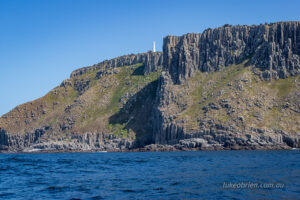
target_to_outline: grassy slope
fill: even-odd
[[[63,133],[74,132],[78,133],[91,132],[100,132],[113,133],[117,135],[127,136],[127,130],[124,129],[125,124],[118,123],[110,124],[108,118],[119,112],[122,107],[121,97],[125,105],[130,97],[151,82],[157,80],[161,71],[151,73],[145,76],[140,73],[143,69],[143,64],[138,64],[131,66],[126,66],[116,69],[117,73],[96,78],[97,71],[93,71],[80,76],[68,79],[69,84],[57,87],[41,98],[37,100],[19,106],[4,116],[0,120],[0,126],[11,133],[23,133],[48,125],[54,130],[52,131],[61,133],[61,127],[68,127],[63,129]],[[84,90],[78,91],[74,85],[79,82],[86,86]],[[134,133],[131,134],[134,138]],[[127,98],[126,94],[129,94]],[[70,124],[73,126],[68,126]]]
[[[119,73],[105,77],[103,77],[92,87],[84,94],[82,96],[83,99],[87,100],[85,108],[82,112],[79,122],[80,123],[76,123],[75,130],[79,132],[83,132],[91,130],[93,126],[95,130],[100,131],[111,132],[117,135],[127,136],[127,130],[124,129],[126,122],[122,123],[109,123],[109,118],[117,113],[122,109],[123,105],[121,102],[122,98],[125,105],[129,98],[135,94],[148,84],[158,79],[160,72],[153,72],[146,76],[139,74],[134,75],[134,71],[139,70],[143,67],[141,63],[137,65],[123,67]]]
[[[51,127],[54,134],[98,132],[112,133],[119,136],[134,137],[144,127],[143,121],[136,119],[143,116],[140,109],[151,102],[144,93],[139,96],[144,98],[135,101],[134,107],[127,110],[123,108],[132,99],[146,86],[158,79],[160,72],[155,72],[145,76],[141,74],[142,64],[127,66],[116,69],[117,73],[113,73],[100,78],[96,77],[97,71],[93,71],[83,75],[69,79],[69,84],[57,87],[41,98],[19,106],[0,118],[0,126],[11,133],[24,133],[47,125]],[[293,133],[300,132],[300,114],[292,110],[300,103],[297,97],[300,86],[300,75],[284,79],[267,82],[261,80],[251,72],[251,67],[245,67],[243,63],[239,65],[232,65],[219,72],[209,73],[198,72],[193,78],[189,78],[184,84],[172,86],[172,90],[178,102],[163,109],[173,109],[177,112],[175,119],[179,124],[184,119],[183,126],[188,130],[199,129],[199,119],[210,120],[227,125],[236,125],[241,129],[248,127],[265,128],[274,130],[278,129]],[[220,109],[210,109],[206,112],[202,109],[211,103],[215,103]],[[221,106],[223,100],[229,100],[230,109]],[[77,82],[86,87],[79,89],[75,86]],[[183,110],[177,106],[181,104],[186,106]],[[116,119],[111,120],[114,115]],[[170,113],[175,113],[171,110]]]
[[[235,124],[241,129],[248,127],[252,127],[265,129],[282,130],[292,133],[299,133],[300,127],[300,114],[289,109],[283,106],[288,103],[292,107],[297,107],[296,97],[299,90],[300,77],[299,75],[285,79],[275,80],[267,82],[261,80],[251,72],[251,67],[245,67],[243,63],[239,65],[234,65],[227,67],[223,71],[208,74],[199,72],[195,77],[191,78],[183,85],[174,87],[174,91],[180,91],[188,87],[184,101],[189,103],[185,109],[176,116],[177,123],[185,119],[184,127],[189,130],[199,129],[199,119],[209,120],[213,120],[218,123],[229,125]],[[209,107],[209,103],[213,103],[219,107],[219,109],[209,109],[206,114],[203,107]],[[224,100],[229,100],[230,108],[225,108],[221,105]]]

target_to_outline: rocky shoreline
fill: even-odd
[[[64,137],[54,138],[50,135],[45,134],[45,128],[23,135],[18,135],[8,134],[4,131],[0,132],[0,153],[41,153],[86,152],[140,152],[163,151],[173,151],[216,150],[286,150],[300,147],[299,143],[300,139],[297,137],[292,137],[282,133],[271,133],[262,131],[258,131],[256,135],[253,133],[244,136],[237,132],[231,132],[217,131],[212,129],[199,131],[197,133],[188,135],[182,134],[179,139],[170,140],[168,143],[163,143],[141,144],[133,138],[118,137],[112,134],[98,133],[88,133],[77,135],[67,135]]]
[[[235,150],[285,150],[300,149],[298,148],[294,148],[285,144],[277,144],[257,145],[247,146],[231,145],[223,146],[218,144],[212,145],[204,145],[200,143],[196,144],[196,140],[202,140],[198,138],[194,138],[194,140],[181,140],[179,144],[172,145],[166,144],[153,144],[147,145],[143,147],[133,147],[129,148],[123,145],[126,144],[133,144],[133,141],[129,141],[117,139],[119,143],[115,143],[115,146],[113,146],[111,140],[103,146],[99,147],[92,146],[80,144],[83,148],[79,148],[73,144],[64,142],[57,143],[53,142],[41,144],[36,144],[30,147],[22,149],[14,149],[0,150],[0,153],[73,153],[80,152],[84,153],[101,152],[157,152],[180,151],[212,151]]]
[[[275,146],[253,147],[246,147],[248,146],[242,147],[238,146],[228,147],[220,147],[200,148],[202,147],[194,148],[188,148],[180,147],[180,148],[170,145],[161,145],[154,147],[150,145],[148,146],[143,147],[145,148],[126,149],[120,150],[122,149],[113,149],[105,151],[97,150],[46,150],[24,151],[19,151],[15,152],[2,150],[1,149],[0,154],[17,153],[24,153],[28,154],[41,153],[97,153],[118,152],[163,152],[184,151],[222,151],[249,150],[254,151],[259,150],[257,151],[272,150],[299,150],[299,148],[294,148],[287,146]]]

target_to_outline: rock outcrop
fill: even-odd
[[[153,139],[156,144],[169,145],[175,145],[177,149],[188,148],[211,149],[268,149],[285,148],[289,147],[296,148],[300,148],[300,128],[299,123],[293,123],[290,119],[298,121],[300,117],[298,110],[300,103],[297,99],[300,84],[297,84],[299,78],[285,87],[294,91],[284,97],[276,95],[277,91],[274,86],[270,86],[270,91],[264,86],[258,89],[258,85],[265,84],[263,80],[255,80],[259,83],[249,83],[254,75],[249,67],[245,73],[241,72],[242,77],[238,76],[230,79],[228,83],[224,82],[224,85],[218,85],[220,80],[216,77],[217,80],[211,79],[203,85],[194,85],[191,79],[187,78],[187,80],[179,84],[174,84],[171,75],[167,72],[163,71],[159,82],[157,93],[156,105],[153,112],[153,128],[154,126]],[[194,96],[190,97],[197,89],[193,87],[207,87],[207,92],[204,91],[199,98],[195,100]],[[256,93],[247,96],[253,88],[257,90]],[[292,124],[293,130],[288,130],[287,124]],[[224,75],[231,76],[230,72],[227,74],[223,72],[222,77],[226,79]],[[285,121],[282,127],[277,119]],[[208,76],[204,72],[203,76]],[[247,76],[247,80],[242,76]],[[204,93],[209,93],[209,97]],[[274,93],[266,98],[269,94]],[[273,80],[273,84],[277,82]],[[289,110],[286,109],[295,107]],[[269,126],[264,121],[268,122]]]
[[[247,26],[233,26],[227,25],[214,29],[208,29],[200,34],[186,34],[182,36],[168,36],[164,38],[163,50],[164,56],[163,70],[159,83],[157,99],[153,114],[153,125],[154,129],[153,138],[156,144],[164,144],[171,145],[180,144],[186,147],[235,147],[251,147],[255,148],[271,146],[289,146],[297,148],[300,146],[300,126],[289,132],[282,131],[288,127],[277,128],[276,120],[272,128],[265,126],[259,121],[263,121],[261,115],[272,115],[273,110],[277,110],[278,104],[285,105],[284,101],[290,101],[298,108],[300,104],[296,99],[298,95],[297,89],[286,97],[272,95],[272,99],[263,98],[268,90],[256,88],[256,93],[248,93],[259,84],[248,82],[254,78],[251,74],[258,75],[262,82],[292,77],[300,73],[300,22],[280,22],[276,23]],[[221,79],[208,78],[205,82],[194,83],[197,79],[192,80],[200,71],[202,79],[218,72],[222,72]],[[241,75],[235,71],[225,72],[226,67],[240,64],[239,72],[245,70],[247,66],[251,66]],[[250,107],[257,102],[264,102],[256,105],[260,108],[260,114],[254,114],[256,119],[249,119],[249,113],[253,113],[256,108]],[[284,109],[280,112],[287,117],[295,116],[299,119],[297,112],[290,113]],[[295,81],[284,86],[287,90],[300,86]],[[257,125],[265,127],[262,129],[250,123],[257,120]],[[189,97],[192,93],[198,98],[195,103],[195,99]],[[200,88],[201,95],[197,96],[197,87]],[[241,104],[245,104],[245,110],[241,109]],[[264,111],[261,107],[269,107]],[[243,100],[242,95],[248,95]],[[277,92],[273,85],[273,92]],[[231,74],[236,73],[236,78]],[[232,81],[236,81],[234,87]],[[199,110],[198,104],[202,105]],[[233,108],[238,107],[239,111]],[[236,102],[234,98],[237,94]]]
[[[260,76],[267,80],[273,79],[284,78],[300,73],[300,22],[278,22],[278,23],[255,25],[249,26],[243,25],[234,26],[226,25],[222,27],[214,29],[208,29],[200,34],[187,34],[179,37],[175,36],[168,36],[164,38],[163,48],[164,56],[164,67],[171,75],[174,83],[179,83],[189,77],[193,76],[196,71],[207,72],[219,71],[227,66],[240,63],[246,59],[250,59],[249,64],[254,65],[259,71]]]
[[[29,147],[34,144],[38,143],[39,140],[44,133],[47,128],[43,129],[36,129],[33,133],[19,134],[15,135],[6,133],[6,131],[0,128],[0,150],[3,150],[16,152],[21,151],[28,147]]]
[[[7,134],[4,130],[0,130],[0,150],[8,152],[34,152],[39,151],[39,152],[62,151],[119,151],[131,149],[135,147],[134,140],[127,138],[119,138],[114,135],[109,135],[101,133],[87,133],[80,135],[69,135],[67,139],[63,138],[47,138],[42,136],[45,134],[45,129],[38,129],[34,133],[18,134]]]
[[[118,57],[110,60],[106,60],[92,66],[86,67],[81,68],[76,70],[71,73],[71,77],[74,77],[82,75],[91,71],[94,71],[102,69],[103,70],[108,70],[113,68],[132,65],[140,63],[144,63],[144,74],[147,74],[151,72],[155,71],[160,67],[162,66],[163,60],[163,53],[161,52],[154,52],[150,51],[146,53],[134,54],[132,54]]]

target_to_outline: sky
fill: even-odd
[[[78,68],[95,64],[104,60],[131,53],[142,53],[152,49],[152,44],[155,40],[157,52],[161,50],[163,37],[169,35],[180,35],[193,32],[199,33],[208,28],[213,28],[227,24],[244,24],[248,25],[280,21],[300,21],[300,16],[299,12],[300,4],[299,0],[208,0],[114,0],[0,0],[0,116],[11,110],[18,105],[41,97],[69,77],[71,72]]]

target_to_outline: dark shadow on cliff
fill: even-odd
[[[132,73],[132,75],[139,76],[144,75],[144,71],[145,67],[144,65],[141,66],[136,68]]]
[[[140,90],[140,91],[130,98],[120,111],[109,118],[109,123],[114,125],[117,124],[126,124],[125,128],[128,130],[132,130],[136,135],[136,143],[137,147],[141,147],[145,145],[153,143],[152,138],[153,127],[152,122],[152,115],[156,94],[158,84],[158,80],[157,80],[150,83]]]

